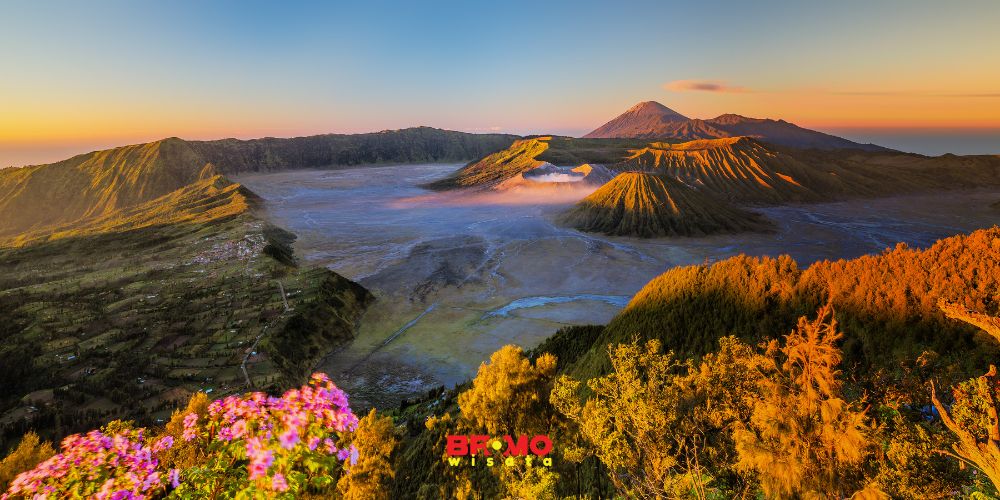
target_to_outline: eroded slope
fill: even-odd
[[[627,172],[619,175],[560,217],[562,223],[580,230],[615,235],[649,237],[702,235],[723,232],[737,232],[769,229],[770,225],[760,216],[751,212],[733,207],[727,203],[695,190],[674,178],[649,173]]]

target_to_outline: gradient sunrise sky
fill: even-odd
[[[984,1],[692,2],[359,2],[354,5],[338,2],[166,1],[62,1],[24,2],[0,1],[0,166],[47,162],[95,149],[174,136],[193,139],[303,135],[332,132],[359,132],[422,125],[477,132],[552,133],[581,136],[641,100],[656,100],[690,117],[709,118],[725,112],[776,118],[862,140],[923,152],[1000,153],[1000,1]]]

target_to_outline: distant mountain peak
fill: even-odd
[[[690,119],[685,116],[656,101],[642,101],[633,106],[622,115],[653,115],[661,117],[662,121],[684,121]]]
[[[624,113],[584,136],[584,138],[617,138],[691,140],[702,139],[713,139],[738,136],[749,136],[777,145],[801,148],[828,149],[856,149],[872,151],[889,151],[885,148],[868,144],[861,144],[842,138],[816,131],[803,128],[783,120],[755,118],[729,113],[709,119],[690,119],[655,101],[644,101],[635,105]]]
[[[623,113],[596,130],[583,137],[587,138],[626,137],[639,137],[647,135],[654,135],[666,125],[688,122],[689,118],[655,101],[643,101],[633,106]]]

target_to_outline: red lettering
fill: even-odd
[[[467,436],[459,435],[448,435],[447,440],[446,453],[450,456],[465,456],[469,453],[468,438]]]
[[[483,435],[474,435],[469,437],[469,452],[474,455],[478,455],[481,450],[485,456],[489,456],[487,443],[489,442],[489,436]]]
[[[503,455],[508,456],[512,455],[519,456],[524,456],[528,454],[528,440],[527,436],[523,435],[518,436],[516,443],[511,436],[508,435],[503,437],[508,447]]]
[[[531,439],[530,446],[532,453],[538,456],[543,456],[549,453],[553,447],[551,439],[547,436],[543,435],[537,435]]]

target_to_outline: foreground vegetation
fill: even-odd
[[[341,392],[319,373],[309,385],[276,398],[256,393],[209,403],[204,394],[197,395],[162,429],[147,430],[116,420],[100,430],[67,438],[58,455],[31,434],[0,466],[0,478],[14,478],[7,493],[12,499],[31,494],[109,498],[209,497],[476,498],[586,498],[620,496],[631,498],[890,498],[990,497],[997,494],[997,399],[996,370],[957,386],[948,406],[933,398],[939,415],[892,402],[851,395],[840,368],[842,333],[828,305],[811,318],[802,317],[790,334],[753,348],[734,337],[721,338],[719,349],[698,359],[680,360],[654,340],[608,346],[609,373],[585,382],[557,373],[557,358],[545,352],[533,361],[516,345],[496,351],[471,384],[450,395],[433,393],[431,407],[444,403],[444,410],[432,413],[421,428],[394,427],[391,419],[372,412],[358,423]],[[559,445],[554,462],[532,465],[516,461],[491,467],[448,465],[442,454],[446,435],[545,435]],[[961,319],[987,320],[1000,341],[1000,319],[967,312]],[[960,468],[958,459],[983,474]]]
[[[451,390],[433,390],[426,400],[368,415],[350,437],[338,434],[336,449],[358,449],[354,466],[318,465],[305,458],[261,458],[261,448],[227,444],[233,420],[212,410],[205,395],[196,395],[164,428],[127,436],[141,449],[158,445],[150,436],[198,436],[157,456],[168,479],[173,468],[181,471],[177,485],[165,480],[153,495],[207,495],[204,490],[223,483],[227,492],[250,488],[302,488],[299,492],[355,498],[600,498],[616,496],[639,498],[953,498],[994,498],[997,494],[1000,429],[995,361],[1000,339],[997,274],[1000,263],[1000,228],[945,239],[927,250],[898,249],[850,261],[824,262],[799,272],[790,259],[735,259],[673,271],[654,281],[607,327],[573,327],[562,330],[531,353],[510,345],[494,353],[472,382]],[[450,436],[547,436],[554,444],[549,463],[516,461],[494,465],[452,465],[445,452]],[[0,468],[0,478],[11,478],[54,452],[30,433]],[[286,418],[268,436],[276,453],[295,437],[288,435]],[[339,430],[331,424],[310,429],[333,436]],[[201,423],[206,406],[208,416],[230,424]],[[114,423],[102,436],[122,427]]]

